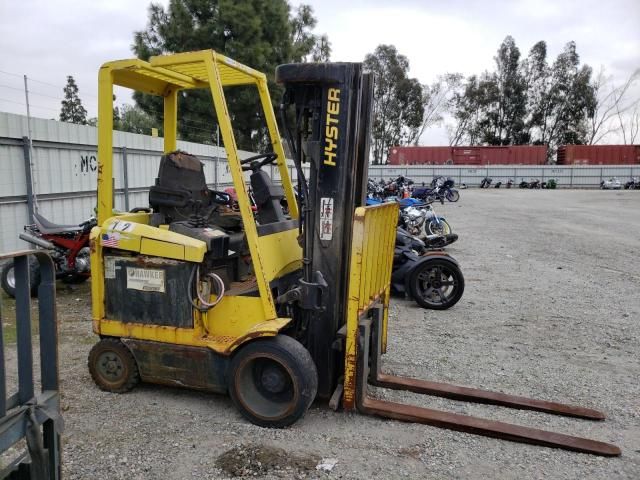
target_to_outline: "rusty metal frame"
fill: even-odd
[[[604,456],[617,456],[622,453],[617,446],[603,442],[470,416],[415,406],[380,400],[369,397],[367,385],[371,384],[375,386],[461,400],[499,405],[513,408],[535,410],[560,415],[596,420],[601,420],[605,418],[604,414],[596,410],[493,392],[385,374],[381,370],[381,363],[383,308],[379,305],[370,309],[360,317],[358,333],[358,350],[356,400],[356,406],[360,412],[404,421],[418,423],[517,442],[544,446]]]
[[[14,261],[16,285],[16,315],[18,375],[18,392],[7,396],[6,370],[5,365],[2,316],[0,311],[0,453],[4,452],[22,439],[26,437],[29,452],[24,452],[0,470],[0,478],[16,473],[24,478],[61,479],[61,454],[60,437],[61,425],[58,368],[55,269],[51,256],[42,250],[26,250],[13,253],[0,255],[0,260]],[[29,281],[29,256],[34,256],[38,261],[41,280],[38,290],[38,306],[41,392],[34,391],[34,361],[32,347],[31,303]]]

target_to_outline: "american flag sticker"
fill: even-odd
[[[120,234],[118,233],[104,233],[103,235],[102,233],[101,243],[103,246],[110,247],[118,247],[118,245],[120,238]]]

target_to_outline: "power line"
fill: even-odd
[[[0,73],[2,73],[8,75],[19,77],[23,77],[23,75],[18,74],[1,70],[0,69]]]
[[[30,91],[30,93],[34,95],[39,96],[45,97],[57,100],[58,101],[62,101],[60,97],[56,97],[51,95],[40,93],[41,92]],[[29,80],[31,80],[30,78]]]
[[[3,101],[9,103],[17,104],[23,106],[25,106],[25,103],[23,102],[16,102],[16,101],[0,97],[0,101]]]
[[[13,90],[22,91],[20,92],[24,91],[24,88],[20,88],[7,85],[3,84],[0,84],[0,87],[8,88]]]
[[[27,105],[23,102],[20,102],[0,97],[0,101],[19,105],[23,107]],[[37,105],[30,103],[30,107],[41,109],[53,111],[58,111],[58,109]]]
[[[61,98],[39,92],[34,91],[30,90],[29,93],[33,94],[33,95],[45,97],[57,100],[57,101],[61,101]],[[22,92],[24,91],[24,88],[20,88],[11,86],[10,85],[0,84],[0,87],[6,88]],[[30,77],[28,80],[31,81]]]
[[[54,84],[35,78],[31,77],[27,75],[29,82],[35,82],[41,84],[46,85],[53,88],[60,89],[64,90],[65,86]],[[24,75],[6,71],[0,69],[0,73],[16,77],[23,78]],[[88,96],[94,98],[99,98],[97,96],[90,93],[83,93],[83,96]],[[39,93],[39,95],[48,96],[45,94]]]
[[[211,124],[206,122],[188,119],[180,119],[178,123],[186,124],[190,124],[192,129],[210,132],[209,128],[213,129],[217,123]],[[26,76],[30,82],[35,82],[55,88],[64,89],[65,87],[47,82],[32,77]],[[57,97],[40,92],[29,90],[32,95],[40,96],[53,99],[58,101],[62,101],[61,97]],[[19,74],[2,70],[0,70],[0,73],[22,78],[24,76]],[[3,87],[19,91],[23,91],[23,88],[19,88],[4,84],[0,84],[0,87]],[[94,95],[86,92],[78,95],[80,98],[85,97],[89,97],[97,99],[98,97]],[[147,109],[147,111],[157,114],[160,119],[164,114],[163,112],[152,109]],[[199,128],[194,125],[201,127],[207,127],[205,128]]]
[[[180,119],[178,123],[182,124],[180,131],[197,132],[204,132],[209,134],[213,134],[217,123],[211,123],[189,119]],[[27,76],[29,81],[49,86],[55,88],[64,90],[65,87]],[[30,90],[30,94],[52,99],[61,102],[62,98],[40,92]],[[30,103],[31,107],[44,110],[58,112],[58,109]],[[25,106],[25,102],[20,102],[0,97],[0,101],[6,102],[18,105]],[[24,79],[23,75],[3,70],[0,70],[0,73]],[[0,87],[6,88],[17,91],[23,91],[23,88],[14,87],[10,85],[0,84]],[[163,118],[164,112],[153,109],[147,109],[148,112],[155,113],[159,118]],[[98,97],[89,93],[84,93],[80,96],[95,98],[97,99]]]
[[[31,81],[56,88],[60,89],[64,89],[65,87],[60,85],[56,85],[43,81],[27,76],[29,81]]]

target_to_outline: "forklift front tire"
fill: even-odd
[[[89,354],[88,361],[88,365],[91,376],[98,387],[105,391],[117,393],[124,393],[131,390],[140,380],[138,368],[135,359],[130,351],[119,339],[113,338],[104,338],[94,345]]]
[[[262,427],[281,428],[291,425],[303,416],[315,398],[318,386],[317,370],[309,351],[295,339],[284,335],[278,335],[274,337],[254,341],[240,348],[231,361],[229,369],[229,393],[232,400],[242,415],[252,423]]]

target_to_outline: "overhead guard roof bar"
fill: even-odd
[[[237,86],[251,84],[255,84],[257,80],[265,78],[264,74],[210,50],[196,52],[184,53],[167,56],[161,56],[151,57],[148,62],[139,59],[121,60],[106,63],[102,66],[108,68],[112,71],[114,84],[146,93],[163,96],[168,90],[183,89],[208,88],[208,75],[204,58],[212,56],[217,64],[222,86]]]

